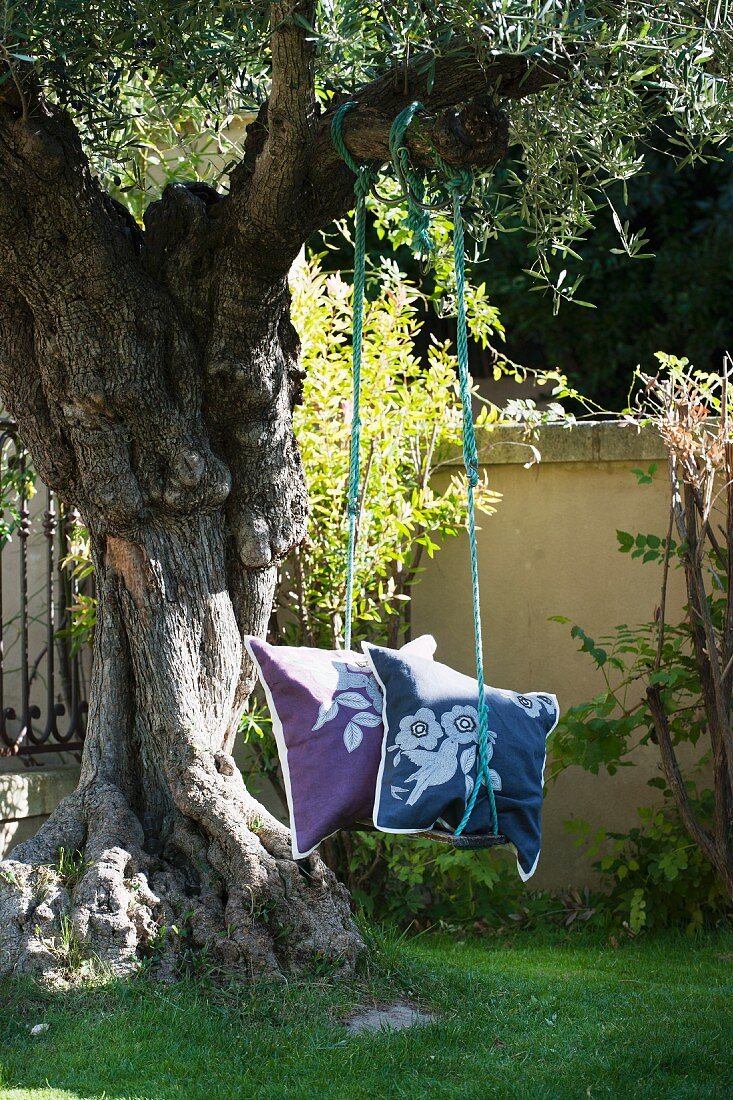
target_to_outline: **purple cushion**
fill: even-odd
[[[342,651],[325,651],[301,647],[273,646],[251,635],[243,640],[256,666],[267,699],[280,758],[288,803],[294,859],[309,855],[323,839],[354,822],[371,820],[384,731],[382,720],[382,693],[365,655]],[[435,640],[427,634],[409,643],[400,651],[431,659],[435,650]]]

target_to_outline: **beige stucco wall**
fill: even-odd
[[[507,436],[517,441],[522,437],[515,430],[497,431],[481,449],[491,486],[504,495],[494,517],[482,518],[478,542],[487,679],[498,687],[556,692],[562,708],[591,698],[604,688],[603,676],[570,635],[570,627],[549,621],[550,616],[565,615],[597,639],[619,625],[651,620],[659,598],[661,567],[617,552],[616,530],[666,534],[668,491],[662,448],[655,434],[617,425],[583,425],[570,432],[560,427],[543,428],[536,442],[543,460],[526,470],[527,450],[506,444]],[[635,808],[655,802],[654,793],[645,783],[658,769],[655,751],[648,750],[640,767],[597,777],[573,768],[549,786],[545,805],[543,854],[532,886],[557,886],[588,881],[588,861],[571,843],[562,825],[565,819],[576,816],[609,828],[621,828],[636,819]],[[463,536],[451,541],[429,564],[413,598],[414,632],[432,631],[438,642],[437,658],[470,674],[474,667],[472,619],[467,538]],[[660,469],[651,485],[639,486],[631,470],[657,461]],[[683,605],[680,575],[672,575],[669,614],[676,615]],[[545,774],[553,770],[550,757]]]

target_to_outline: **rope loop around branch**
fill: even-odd
[[[338,106],[331,123],[331,133],[333,144],[348,167],[356,177],[354,188],[356,197],[365,199],[377,180],[379,174],[372,167],[366,164],[361,164],[354,159],[347,147],[343,135],[343,121],[347,113],[358,106],[357,100],[350,100]]]

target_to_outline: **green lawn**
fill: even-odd
[[[321,981],[300,985],[221,988],[205,982],[159,987],[141,980],[103,985],[95,990],[42,993],[25,981],[0,984],[0,1097],[4,1100],[49,1100],[59,1098],[146,1100],[245,1100],[249,1098],[327,1098],[331,1100],[503,1098],[545,1097],[694,1098],[733,1096],[733,933],[721,933],[692,941],[680,937],[626,942],[614,949],[589,929],[585,934],[517,935],[512,945],[495,939],[453,941],[443,936],[425,936],[388,945],[383,952],[387,976],[365,975],[360,989]],[[439,1014],[440,1021],[415,1030],[347,1037],[340,1021],[354,1009],[398,993]],[[30,1028],[41,1021],[50,1025],[42,1035],[32,1038]]]

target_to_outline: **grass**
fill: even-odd
[[[359,988],[322,979],[281,986],[218,986],[205,978],[163,987],[142,980],[101,982],[97,988],[45,992],[26,980],[0,983],[0,1099],[5,1100],[175,1100],[238,1100],[419,1098],[458,1100],[611,1097],[657,1100],[674,1097],[704,1098],[733,1096],[733,933],[716,933],[692,941],[681,937],[628,941],[614,949],[590,929],[584,933],[518,934],[512,945],[493,939],[456,939],[430,935],[382,944],[380,973],[364,974]],[[439,1023],[405,1031],[347,1037],[341,1021],[355,1009],[400,995],[440,1015]],[[39,1037],[30,1036],[30,1028],[39,1022],[50,1025]]]

